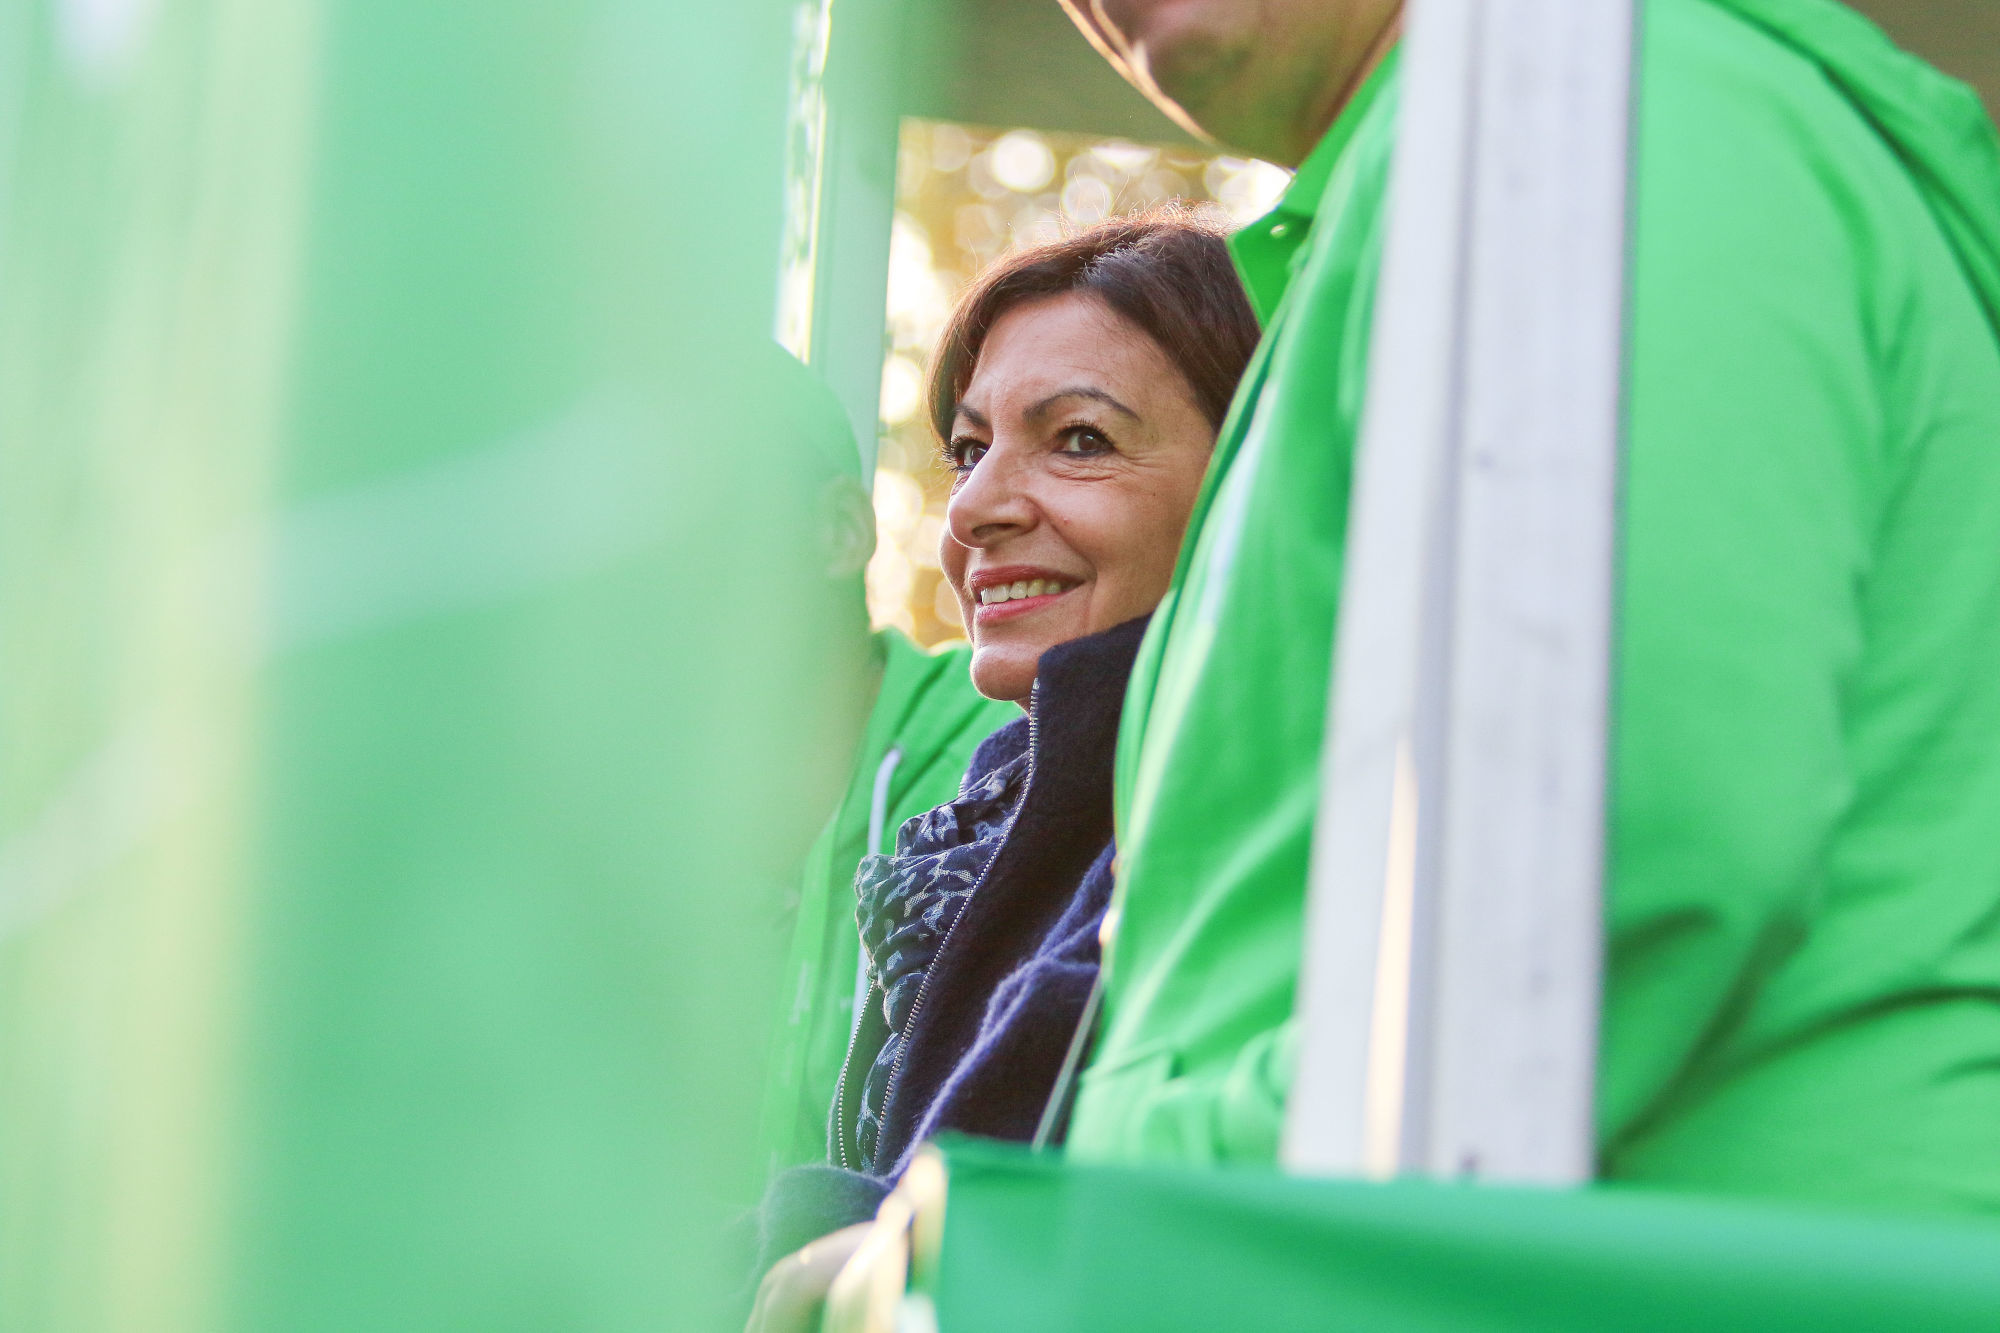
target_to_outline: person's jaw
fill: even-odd
[[[1022,614],[1007,614],[1012,602],[995,608],[979,608],[987,615],[974,614],[972,676],[975,689],[990,698],[1010,700],[1026,708],[1042,654],[1050,648],[1092,633],[1094,583],[1085,577],[1060,594],[1026,599]]]
[[[1311,150],[1394,39],[1399,25],[1400,0],[1336,0],[1325,10],[1295,11],[1287,16],[1306,24],[1290,41],[1275,39],[1267,29],[1267,7],[1252,0],[1063,0],[1074,21],[1120,73],[1171,118],[1197,136],[1285,166],[1296,166]]]
[[[1079,7],[1089,10],[1088,36],[1122,75],[1162,111],[1195,136],[1241,148],[1234,135],[1243,128],[1227,110],[1229,86],[1242,78],[1242,66],[1255,60],[1254,10],[1250,3],[1218,3],[1214,0],[1064,0],[1072,5],[1072,18]]]

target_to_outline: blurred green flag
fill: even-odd
[[[787,5],[577,0],[470,6],[390,0],[4,0],[0,42],[0,1328],[13,1330],[654,1329],[713,1325],[735,1280],[718,1227],[754,1198],[756,1106],[784,886],[838,791],[862,699],[867,644],[857,577],[831,529],[855,483],[846,425],[818,385],[770,342],[792,21]]]

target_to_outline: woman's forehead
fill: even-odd
[[[1085,397],[1108,398],[1130,410],[1141,407],[1137,400],[1177,389],[1178,371],[1148,335],[1093,296],[1067,294],[1016,306],[997,319],[984,342],[959,407],[962,412],[991,419],[995,413],[1025,413],[1051,397],[1081,391]]]

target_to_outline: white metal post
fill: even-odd
[[[899,82],[884,73],[899,67],[907,42],[905,0],[797,0],[785,229],[781,255],[776,332],[780,342],[815,370],[841,403],[855,432],[863,478],[872,478],[876,459],[890,241],[893,223],[900,119]]]
[[[1411,0],[1399,129],[1367,407],[1353,503],[1299,998],[1303,1030],[1283,1155],[1297,1172],[1384,1176],[1408,1172],[1563,1185],[1591,1175],[1599,988],[1607,714],[1624,353],[1630,128],[1637,0]]]

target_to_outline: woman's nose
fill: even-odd
[[[947,528],[954,540],[969,548],[985,548],[1033,528],[1038,515],[1028,489],[1028,471],[1009,449],[994,447],[987,452],[970,471],[949,500],[946,517]]]

